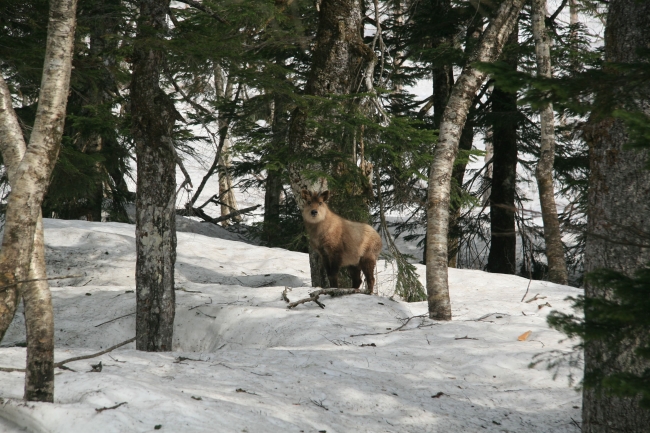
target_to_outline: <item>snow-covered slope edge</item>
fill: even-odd
[[[309,303],[288,311],[280,296],[285,286],[293,287],[288,297],[294,301],[308,294],[309,266],[306,255],[187,233],[178,233],[177,302],[174,353],[138,353],[131,344],[99,358],[67,364],[75,371],[58,370],[56,374],[55,404],[21,403],[24,379],[23,373],[0,373],[0,417],[34,432],[139,432],[159,430],[173,432],[317,432],[463,432],[486,431],[535,432],[578,432],[573,420],[580,422],[580,397],[561,375],[556,382],[544,367],[527,368],[534,355],[553,350],[569,351],[571,344],[545,325],[545,316],[552,309],[568,309],[565,296],[578,294],[578,289],[541,282],[531,282],[527,300],[539,293],[538,301],[520,302],[529,281],[517,277],[450,269],[453,322],[439,323],[416,317],[398,331],[405,319],[426,313],[426,303],[407,304],[379,296],[355,295],[331,299],[324,296],[325,310]],[[134,227],[128,224],[45,220],[49,275],[81,275],[72,279],[57,281],[61,287],[54,287],[57,360],[94,352],[134,336]],[[25,348],[1,347],[1,366],[23,366]],[[23,318],[18,315],[2,344],[6,346],[25,340]],[[391,288],[390,266],[380,265],[379,279],[384,293]],[[90,374],[91,365],[102,361],[103,371]],[[533,332],[527,341],[518,341],[516,337],[529,330]],[[127,401],[117,409],[95,411]],[[14,431],[8,425],[0,423],[0,430]]]

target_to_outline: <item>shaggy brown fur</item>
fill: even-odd
[[[378,233],[369,225],[344,219],[329,209],[326,203],[329,197],[329,191],[319,193],[302,190],[302,197],[305,202],[302,213],[306,229],[309,235],[312,248],[318,251],[323,260],[331,287],[338,288],[338,272],[341,267],[348,267],[354,288],[358,289],[361,285],[361,272],[363,272],[368,286],[367,293],[372,295],[375,282],[374,271],[378,257],[382,248],[382,242]]]

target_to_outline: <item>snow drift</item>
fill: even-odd
[[[551,309],[567,310],[569,303],[563,299],[581,290],[540,281],[531,282],[525,302],[520,302],[530,282],[522,278],[476,271],[449,269],[453,322],[441,323],[425,319],[426,303],[404,303],[390,298],[394,276],[391,264],[378,263],[379,296],[353,295],[335,298],[322,297],[325,310],[310,302],[288,311],[281,295],[286,286],[291,301],[306,297],[309,291],[309,258],[304,254],[190,233],[178,233],[177,288],[174,353],[135,352],[133,343],[99,357],[67,364],[70,369],[55,372],[55,404],[22,402],[24,373],[0,373],[0,431],[81,433],[166,431],[171,432],[473,432],[477,431],[542,432],[579,432],[581,396],[566,382],[566,371],[560,371],[556,381],[544,365],[528,368],[535,355],[570,350],[572,343],[546,326],[545,317]],[[56,335],[56,361],[105,349],[134,336],[135,316],[134,270],[135,266],[134,225],[45,219],[48,269],[49,276],[77,275],[73,278],[53,281]],[[0,366],[24,367],[24,319],[18,314],[0,347]],[[90,372],[92,365],[102,361],[102,372]],[[533,331],[525,342],[517,339],[525,331]]]

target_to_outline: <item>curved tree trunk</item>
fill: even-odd
[[[544,230],[545,245],[548,264],[548,274],[550,281],[560,284],[568,284],[568,277],[554,192],[553,177],[553,168],[555,153],[554,115],[552,103],[548,103],[540,111],[541,130],[540,149],[540,154],[535,173],[538,185]],[[542,77],[551,78],[552,74],[550,54],[550,36],[546,30],[545,21],[547,11],[546,0],[533,0],[531,5],[532,11],[531,18],[536,51],[537,75]]]
[[[449,202],[453,165],[457,155],[460,139],[471,104],[486,75],[472,66],[472,61],[491,62],[497,59],[516,22],[525,0],[505,0],[501,4],[495,16],[485,30],[468,64],[463,70],[454,86],[443,115],[440,127],[439,140],[434,152],[434,160],[431,165],[428,189],[427,210],[427,243],[426,274],[429,317],[438,320],[451,320],[451,310],[448,287],[448,240]]]
[[[24,299],[28,344],[25,400],[52,402],[54,389],[53,353],[54,343],[53,312],[46,276],[41,206],[59,151],[65,117],[70,78],[77,0],[58,0],[50,3],[47,44],[36,119],[28,148],[25,143],[19,124],[11,103],[11,96],[4,80],[0,77],[0,146],[12,189],[7,206],[5,231],[0,252],[0,286],[10,286],[0,290],[0,341],[4,336],[16,312],[19,295]],[[37,279],[41,280],[25,284],[15,284],[25,279]]]
[[[136,346],[138,350],[151,351],[172,351],[173,324],[175,313],[174,270],[176,255],[175,207],[176,197],[176,162],[177,158],[172,139],[174,123],[178,115],[171,100],[159,86],[159,82],[164,54],[155,41],[165,29],[165,22],[170,0],[141,0],[137,34],[134,47],[131,89],[132,131],[134,137],[137,160],[136,223]]]
[[[587,240],[585,250],[585,272],[603,268],[611,269],[630,276],[650,261],[650,248],[638,247],[640,235],[643,240],[640,244],[647,244],[650,232],[650,173],[646,166],[650,152],[626,149],[629,138],[627,129],[621,120],[608,116],[592,115],[586,129],[586,138],[589,145],[590,175],[589,182]],[[641,2],[634,0],[611,0],[605,34],[605,58],[606,62],[631,63],[640,61],[636,51],[650,46],[650,2]],[[587,433],[626,432],[646,432],[650,423],[650,411],[639,407],[638,399],[619,397],[605,394],[596,384],[595,388],[585,386],[583,390],[582,432]],[[620,346],[628,348],[624,353],[613,353],[600,342],[592,341],[585,343],[585,381],[592,371],[604,369],[604,374],[631,371],[637,374],[650,367],[647,362],[633,364],[633,360],[641,358],[633,353],[642,342],[632,336]],[[585,298],[606,298],[611,295],[611,291],[587,285],[585,289]],[[637,89],[638,94],[645,95],[646,102],[650,87],[647,82],[644,88]],[[650,111],[646,105],[636,107],[650,117]],[[590,316],[587,310],[584,320],[589,321]],[[625,101],[632,104],[638,101]]]

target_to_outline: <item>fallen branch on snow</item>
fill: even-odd
[[[287,290],[292,290],[287,286],[285,286],[285,288],[282,293],[282,300],[283,300],[288,303],[290,303],[291,302],[288,297],[287,294]]]
[[[209,216],[200,208],[193,207],[189,209],[177,209],[176,214],[182,216],[195,216],[200,218],[207,222],[215,224],[238,216],[255,210],[262,205],[256,205],[250,207],[235,211],[232,212],[226,215],[215,218]]]
[[[132,312],[132,313],[127,314],[104,322],[97,325],[94,326],[97,327],[98,327],[103,325],[120,319],[126,317],[136,314],[136,312]]]
[[[116,409],[123,405],[127,404],[129,402],[122,402],[113,406],[109,407],[96,408],[95,410],[100,413],[106,410],[111,410]]]
[[[413,316],[403,319],[398,319],[405,321],[401,326],[395,329],[392,329],[387,332],[373,333],[369,333],[349,335],[351,337],[367,336],[378,335],[382,335],[387,334],[398,331],[403,331],[405,326],[414,318],[428,318],[428,313],[420,315]],[[421,326],[422,324],[412,329],[418,329],[425,326],[431,326],[434,324]]]
[[[0,292],[4,291],[9,288],[17,286],[17,285],[27,283],[39,281],[44,281],[57,280],[75,278],[83,277],[83,275],[69,275],[67,276],[53,277],[47,278],[43,278],[33,279],[18,281],[8,285],[2,286],[0,286]]]
[[[354,288],[347,289],[331,288],[326,289],[322,289],[309,293],[310,297],[306,298],[293,302],[289,303],[287,307],[289,309],[293,308],[301,304],[309,302],[315,302],[320,308],[324,309],[325,305],[318,300],[319,296],[327,294],[331,296],[339,296],[351,294],[362,293],[357,289],[352,289]],[[283,297],[287,300],[286,293],[283,293]]]
[[[136,337],[130,339],[118,344],[111,347],[105,350],[98,352],[94,354],[75,357],[71,358],[55,363],[54,364],[54,368],[63,368],[64,364],[71,362],[82,360],[89,359],[103,355],[125,345],[135,341]],[[23,368],[10,368],[0,367],[0,371],[9,372],[24,372],[27,370]]]

